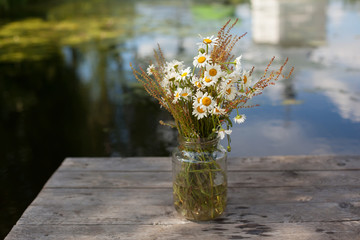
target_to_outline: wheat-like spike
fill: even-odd
[[[249,75],[250,77],[255,69],[255,67],[253,66],[249,73]]]
[[[157,63],[160,68],[162,68],[165,64],[166,60],[165,62],[165,58],[161,49],[160,45],[158,43],[158,53],[154,48],[154,55]]]
[[[270,67],[270,66],[273,62],[275,59],[275,55],[270,61],[265,70],[263,76],[264,78],[266,76],[267,72]]]
[[[231,21],[231,19],[229,19],[223,26],[219,31],[218,34],[218,39],[221,39],[223,34],[224,34],[224,32],[227,26]]]
[[[208,116],[199,120],[193,114],[193,106],[191,102],[187,102],[181,101],[174,104],[174,87],[165,90],[163,80],[165,76],[164,67],[168,64],[166,61],[160,45],[158,45],[158,49],[153,51],[157,67],[151,68],[152,74],[148,75],[146,71],[142,68],[138,71],[131,66],[136,79],[143,85],[148,94],[156,99],[162,107],[170,113],[174,119],[176,128],[178,129],[180,135],[188,137],[207,137],[212,134],[221,127],[222,122],[229,117],[229,115],[234,109],[255,107],[259,105],[246,105],[249,99],[253,97],[261,94],[261,90],[270,85],[273,85],[280,77],[285,78],[289,78],[294,70],[293,66],[288,75],[284,76],[282,73],[289,60],[287,58],[279,69],[270,71],[270,68],[276,57],[272,58],[266,67],[263,74],[255,84],[247,89],[244,95],[238,96],[232,101],[222,100],[219,106],[225,110],[226,114],[223,116]],[[231,32],[239,20],[237,19],[232,23],[229,19],[218,32],[218,36],[217,43],[212,50],[210,56],[214,64],[221,64],[222,69],[228,71],[233,71],[234,67],[231,62],[234,58],[232,51],[239,40],[247,34],[247,32],[240,36],[234,35]],[[203,78],[205,69],[201,68],[196,75]],[[212,87],[206,90],[214,92],[216,87]],[[254,71],[254,66],[249,72],[250,77]],[[240,86],[236,87],[240,90]]]

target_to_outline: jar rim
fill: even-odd
[[[178,138],[179,142],[188,143],[200,144],[201,143],[210,143],[214,142],[214,143],[219,141],[220,139],[221,138],[217,136],[208,138],[196,138],[186,137],[179,135]]]

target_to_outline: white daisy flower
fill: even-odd
[[[241,61],[242,56],[240,54],[240,56],[236,58],[234,62],[235,62],[235,67],[236,71],[241,71],[242,70],[242,66]]]
[[[154,64],[153,64],[149,65],[149,67],[147,69],[147,73],[148,75],[152,75],[155,70],[155,68]]]
[[[216,84],[218,79],[212,78],[205,76],[203,79],[203,84],[206,86],[212,86]]]
[[[176,104],[181,97],[181,94],[183,89],[182,88],[178,88],[175,92],[174,94],[174,98],[173,103]]]
[[[166,74],[165,75],[163,79],[162,84],[162,85],[166,87],[173,84],[177,78],[178,76],[178,74],[174,72],[170,72]]]
[[[242,115],[238,115],[235,117],[234,118],[235,123],[241,124],[242,123],[246,120],[246,117],[243,113]]]
[[[203,89],[204,87],[204,85],[199,78],[195,77],[193,77],[192,80],[192,84],[199,89]]]
[[[207,66],[206,64],[205,79],[204,84],[208,86],[209,85],[213,85],[213,81],[215,81],[215,83],[218,79],[219,78],[223,76],[223,74],[220,65],[216,64],[212,65],[208,64]],[[208,82],[207,82],[206,78],[211,79],[213,80]]]
[[[202,118],[207,116],[207,112],[206,109],[204,109],[201,105],[195,104],[194,108],[193,109],[193,113],[192,113],[199,121]]]
[[[224,139],[224,138],[226,134],[229,135],[232,133],[232,130],[219,129],[221,130],[217,131],[218,135],[220,138],[220,139]]]
[[[168,73],[173,72],[171,68],[172,64],[171,67],[169,62],[166,62],[163,67],[162,70],[164,73]]]
[[[216,45],[218,42],[217,43],[218,39],[219,38],[214,37],[214,35],[213,35],[210,37],[203,38],[203,43],[208,44]]]
[[[227,86],[224,90],[224,95],[226,99],[230,101],[234,100],[234,98],[235,98],[237,94],[237,90],[233,84],[229,84],[231,85],[227,85]]]
[[[184,62],[181,61],[181,62],[177,60],[172,60],[174,61],[168,62],[167,61],[166,66],[165,68],[166,72],[180,72],[182,71],[184,66]]]
[[[196,44],[201,46],[199,47],[204,47],[208,46],[209,47],[213,47],[213,46],[218,44],[218,38],[214,37],[213,35],[210,37],[202,37],[199,33],[199,35],[202,40],[202,41],[203,42],[199,43]]]
[[[211,112],[215,115],[225,115],[226,114],[226,110],[221,108],[217,106],[213,109],[213,112]]]
[[[198,68],[203,67],[205,67],[207,63],[208,64],[210,60],[210,56],[204,53],[199,53],[199,55],[194,57],[193,65]]]
[[[193,106],[195,107],[196,104],[199,105],[201,101],[201,99],[204,95],[203,92],[199,91],[198,90],[193,98]]]
[[[200,103],[201,105],[204,109],[209,111],[210,112],[215,106],[215,102],[211,96],[209,96],[207,92],[202,96],[201,100],[200,98]]]
[[[221,84],[219,86],[219,91],[224,92],[225,88],[226,89],[235,82],[233,75],[233,73],[229,74],[224,74],[224,75],[221,80]]]
[[[243,86],[245,91],[247,89],[251,86],[252,83],[252,80],[250,74],[250,73],[251,72],[247,71],[245,72],[244,72],[241,78],[242,82],[241,83]]]
[[[181,71],[180,74],[180,80],[186,80],[187,77],[191,77],[191,70],[189,66],[188,68],[185,68],[187,69]]]
[[[240,71],[236,71],[236,70],[231,73],[227,75],[227,79],[230,79],[231,82],[236,82],[240,80],[241,76],[241,75]]]
[[[181,97],[185,99],[189,99],[191,97],[192,93],[190,88],[187,87],[185,88],[181,91]]]

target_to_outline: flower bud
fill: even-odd
[[[204,52],[205,54],[205,49],[203,48],[199,48],[199,52],[203,54]]]

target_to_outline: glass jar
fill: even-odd
[[[172,158],[173,184],[173,192],[174,206],[178,213],[187,219],[192,220],[210,220],[219,216],[225,211],[227,199],[227,153],[220,143],[219,138],[211,139],[199,139],[185,138],[181,137],[179,140],[179,146],[173,151]]]

